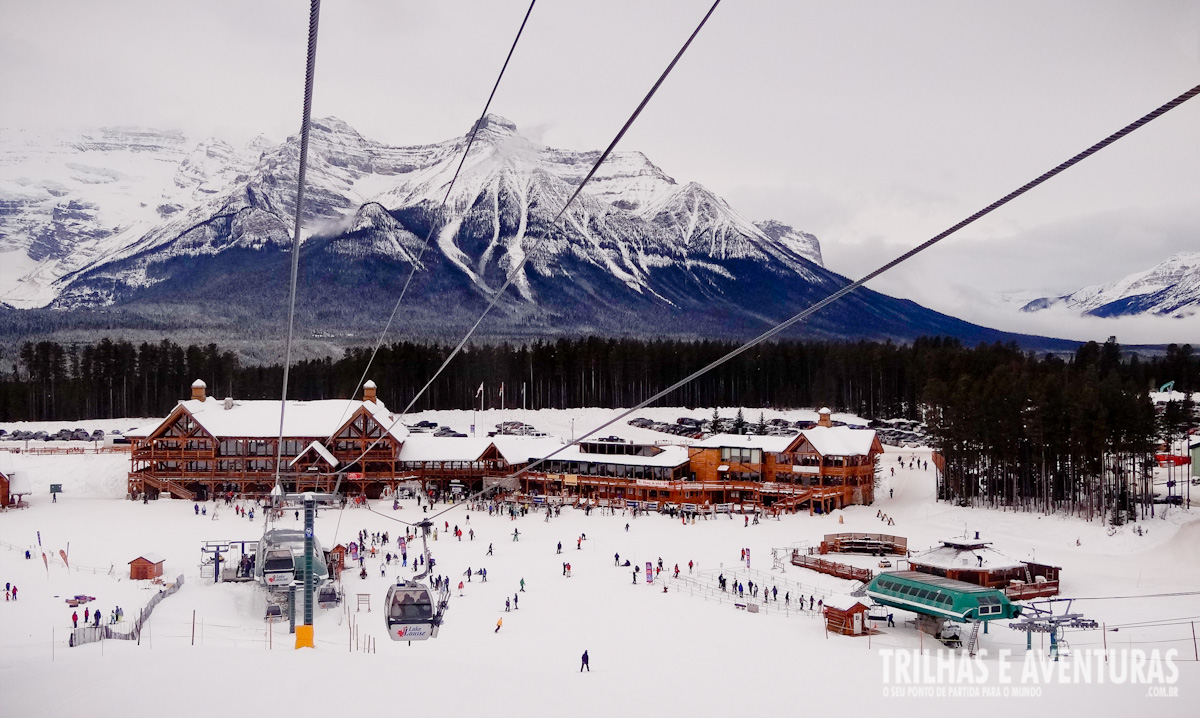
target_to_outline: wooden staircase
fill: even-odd
[[[146,476],[142,479],[145,486],[152,487],[156,489],[170,493],[174,497],[194,501],[196,497],[195,493],[189,490],[183,486],[169,479],[159,479]]]

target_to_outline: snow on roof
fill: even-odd
[[[430,434],[410,434],[404,441],[397,458],[398,461],[407,462],[458,461],[476,461],[492,443],[491,438],[465,437],[437,437]]]
[[[205,382],[201,379],[197,379],[190,385],[194,388],[206,388],[207,386]]]
[[[372,380],[368,380],[363,384],[363,388],[377,388],[376,383]]]
[[[330,437],[361,408],[365,407],[383,428],[391,427],[390,434],[401,442],[407,437],[407,429],[391,415],[381,401],[340,400],[289,401],[284,412],[284,437]],[[278,436],[280,423],[280,402],[273,400],[234,401],[232,408],[226,409],[223,401],[209,396],[205,400],[188,400],[181,403],[207,432],[216,438],[237,437],[269,438]],[[146,436],[164,423],[160,422],[147,432],[143,428],[126,434],[137,437]]]
[[[766,436],[756,435],[717,434],[692,444],[691,447],[702,448],[728,448],[742,447],[757,448],[770,452],[783,452],[794,440],[796,436]]]
[[[12,452],[8,451],[0,451],[0,474],[9,477],[15,472]]]
[[[156,553],[151,552],[142,554],[137,558],[136,558],[128,563],[132,563],[140,559],[143,559],[153,564],[161,563],[165,561],[163,557]]]
[[[801,435],[807,439],[817,452],[824,456],[847,456],[868,455],[876,435],[875,430],[854,429],[844,426],[838,427],[818,427],[801,431]]]
[[[670,445],[664,445],[660,447],[661,451],[653,456],[645,456],[621,454],[603,454],[589,453],[581,450],[578,444],[564,450],[555,456],[553,460],[576,461],[583,461],[628,466],[638,466],[674,468],[687,463],[689,458],[687,448],[682,446]]]
[[[565,442],[560,437],[536,437],[497,435],[491,439],[504,460],[511,464],[523,464],[545,457],[561,448]]]
[[[842,611],[848,611],[857,605],[868,609],[868,605],[859,598],[848,594],[833,594],[824,599],[824,606],[830,608]]]
[[[339,462],[328,450],[323,444],[316,440],[314,440],[299,453],[288,465],[293,466],[299,458],[310,449],[314,450],[332,467],[337,467]]]
[[[1015,568],[1021,568],[1023,564],[1008,557],[989,547],[964,548],[944,544],[911,556],[908,563],[924,565],[947,569],[980,568],[979,557],[983,557],[982,568],[992,570],[1003,570]]]

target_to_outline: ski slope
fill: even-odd
[[[978,531],[1005,555],[1063,566],[1063,595],[1100,598],[1075,602],[1074,609],[1109,625],[1200,615],[1198,595],[1108,599],[1200,591],[1200,527],[1196,512],[1178,509],[1143,523],[1144,535],[1059,516],[960,508],[934,502],[934,469],[899,468],[898,457],[927,460],[930,451],[887,448],[877,504],[822,516],[794,515],[746,526],[741,516],[686,525],[663,516],[590,515],[568,508],[548,522],[540,512],[513,520],[457,506],[438,519],[438,539],[429,543],[438,569],[457,585],[467,567],[486,567],[490,581],[455,590],[440,638],[410,645],[388,641],[380,609],[389,582],[411,572],[393,565],[382,578],[379,559],[367,559],[368,579],[344,573],[348,609],[316,610],[316,650],[292,650],[284,623],[268,637],[263,594],[251,584],[214,584],[199,577],[202,541],[257,539],[264,529],[260,512],[253,523],[209,502],[206,516],[195,516],[192,503],[166,499],[143,504],[123,500],[126,455],[19,456],[36,492],[28,509],[0,513],[0,577],[19,586],[20,600],[0,606],[0,657],[4,715],[205,716],[224,711],[238,715],[283,711],[293,716],[408,714],[571,716],[753,715],[761,712],[862,714],[883,709],[895,715],[1011,715],[1013,711],[1110,715],[1150,709],[1156,716],[1193,715],[1200,679],[1188,624],[1109,631],[1110,648],[1177,649],[1179,698],[1148,698],[1147,685],[1040,684],[1037,697],[947,698],[888,697],[880,649],[935,648],[897,615],[897,625],[868,638],[826,635],[822,621],[809,612],[782,611],[784,588],[765,613],[748,613],[661,577],[651,586],[614,565],[614,552],[641,565],[662,558],[666,569],[696,561],[695,580],[714,585],[717,572],[734,575],[742,547],[751,549],[752,569],[771,574],[771,549],[820,540],[822,534],[843,531],[885,532],[906,536],[914,553],[947,536]],[[135,615],[152,592],[128,579],[128,562],[146,551],[166,557],[166,577],[187,576],[183,590],[159,604],[139,645],[124,640],[67,648],[71,613],[63,597],[88,593],[106,616],[115,604]],[[349,541],[362,529],[398,536],[421,512],[408,500],[395,512],[387,499],[365,509],[323,510],[317,519],[317,536],[324,547]],[[1025,637],[997,623],[981,642],[993,667],[1002,648],[1021,658]],[[835,593],[847,590],[849,583],[790,566],[776,579]],[[543,430],[569,428],[570,412],[529,412],[528,421]],[[1102,633],[1074,631],[1066,636],[1075,651],[1102,645]],[[68,549],[72,569],[39,560],[38,534],[48,556]],[[450,541],[443,522],[475,532],[475,540]],[[605,412],[584,409],[575,415],[577,432]],[[516,611],[503,612],[523,578],[527,584]],[[874,568],[878,558],[841,556],[838,560]],[[703,410],[655,409],[655,414],[704,416]],[[373,611],[355,612],[356,594],[368,594]],[[375,653],[352,649],[353,626],[361,646],[375,638]],[[65,484],[56,504],[47,493],[49,482]],[[591,672],[580,676],[580,654],[590,654]],[[896,521],[889,527],[875,516],[881,510]],[[572,577],[562,576],[562,562],[572,563]],[[300,525],[289,512],[283,526]]]

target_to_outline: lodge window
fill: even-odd
[[[762,464],[762,450],[757,448],[737,447],[723,447],[721,450],[721,457],[722,461],[750,464]]]

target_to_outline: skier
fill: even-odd
[[[523,578],[521,578],[520,581],[520,592],[524,592],[525,590],[525,583]]]
[[[98,628],[100,624],[101,617],[101,613],[98,609],[93,612],[94,626]]]
[[[614,554],[614,565],[619,565],[619,552]]]
[[[894,621],[894,615],[891,613],[889,613],[887,619],[887,626],[889,627],[893,627],[895,626]]]
[[[200,509],[198,503],[194,504],[194,511],[195,515],[199,515],[200,511]]]
[[[585,667],[589,673],[590,672],[589,657],[586,649],[582,655],[582,660],[580,672],[584,672]]]
[[[503,621],[502,617],[498,619],[495,631],[493,632],[498,633],[498,632],[502,626]]]
[[[85,608],[85,614],[84,619],[85,625],[90,622],[90,608]]]
[[[557,545],[557,549],[556,553],[561,555],[561,551],[562,545],[560,540]]]
[[[581,547],[582,537],[578,539],[577,540],[577,550],[581,550]]]
[[[519,539],[519,531],[518,529],[514,529],[513,537],[512,541],[517,542]]]
[[[488,551],[487,550],[487,555],[493,555],[493,546],[490,542],[489,544]]]
[[[519,598],[518,594],[514,594],[513,600],[514,610],[519,610]]]
[[[690,559],[688,563],[689,573],[692,573],[693,567],[693,561]]]
[[[506,596],[505,607],[505,611],[508,612],[510,611],[510,601]]]

